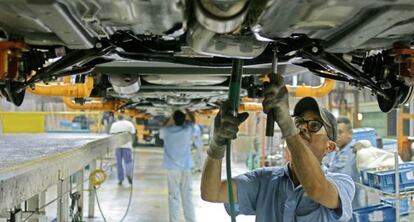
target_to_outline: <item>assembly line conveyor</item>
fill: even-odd
[[[73,134],[8,134],[0,135],[0,217],[5,217],[12,221],[20,221],[31,214],[31,221],[41,221],[42,213],[38,210],[45,202],[45,191],[53,185],[57,185],[57,209],[57,222],[69,221],[69,196],[70,178],[76,176],[74,179],[79,186],[77,189],[83,192],[84,170],[89,164],[90,172],[96,168],[96,160],[100,159],[117,147],[127,142],[130,136],[126,133],[113,135],[103,134]],[[94,213],[94,192],[89,192],[88,215],[93,217]],[[26,209],[21,209],[22,203],[25,203]],[[83,197],[80,197],[79,201],[82,206]],[[89,189],[92,190],[91,184],[89,184]]]

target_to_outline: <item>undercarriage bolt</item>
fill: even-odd
[[[385,90],[386,89],[390,89],[392,86],[390,82],[388,81],[384,81],[384,82],[380,84],[381,89]]]
[[[261,25],[258,24],[256,25],[251,28],[253,32],[258,33],[262,30],[262,29]]]

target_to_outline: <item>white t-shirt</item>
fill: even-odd
[[[134,124],[127,120],[119,120],[111,125],[111,127],[109,131],[110,134],[114,134],[118,133],[127,132],[132,133],[130,134],[135,135],[135,129]],[[128,148],[132,149],[132,141],[130,141],[121,146],[121,148]]]

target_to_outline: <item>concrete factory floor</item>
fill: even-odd
[[[132,203],[128,214],[124,221],[129,222],[150,222],[159,221],[161,222],[168,221],[168,193],[166,176],[166,172],[162,167],[163,152],[161,148],[152,148],[139,148],[135,150],[135,160]],[[126,180],[124,182],[122,186],[118,186],[115,166],[109,173],[109,178],[99,189],[97,194],[104,214],[108,222],[115,222],[121,219],[127,206],[129,196],[130,186]],[[200,197],[200,185],[201,173],[195,173],[193,176],[193,201],[198,222],[217,221],[231,221],[224,208],[223,204],[216,204],[203,201]],[[56,205],[52,204],[46,210],[49,221],[56,217],[55,210]],[[235,175],[247,171],[247,168],[242,165],[234,164],[232,173]],[[85,217],[84,220],[93,222],[104,221],[96,205],[95,212],[95,218],[91,219]],[[254,221],[254,216],[237,216],[237,222],[247,222]],[[52,199],[55,195],[56,190],[53,188],[47,192],[47,199]],[[85,206],[84,211],[86,216],[88,211],[87,202],[87,194],[85,191]],[[223,175],[225,175],[225,170],[223,167]]]

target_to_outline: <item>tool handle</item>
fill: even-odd
[[[232,70],[230,80],[229,95],[229,99],[231,103],[231,106],[234,116],[237,116],[237,110],[239,105],[240,95],[241,81],[244,61],[240,59],[233,59],[232,66]],[[227,188],[229,200],[230,210],[231,221],[236,222],[236,213],[235,208],[233,188],[232,183],[227,183]],[[227,181],[232,181],[231,168],[231,140],[227,140],[226,149],[226,175]]]
[[[269,137],[269,136],[272,137],[274,136],[274,123],[273,110],[271,110],[267,113],[266,128],[266,136]]]

